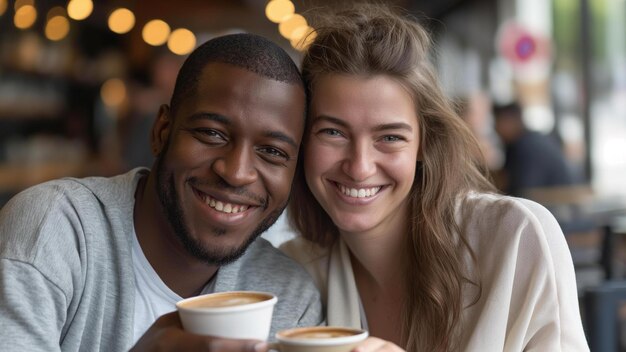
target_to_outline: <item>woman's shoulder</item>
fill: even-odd
[[[545,207],[531,200],[495,194],[481,193],[473,193],[468,195],[460,205],[461,210],[458,215],[459,222],[469,241],[481,246],[487,246],[523,243],[527,245],[533,243],[537,245],[547,245],[548,250],[554,246],[566,246],[562,230],[554,217]]]
[[[528,199],[514,197],[490,193],[482,193],[472,192],[467,195],[459,205],[460,212],[459,216],[467,218],[478,218],[494,220],[498,219],[507,221],[513,223],[526,223],[530,221],[540,225],[556,223],[554,216],[545,207],[540,204]]]

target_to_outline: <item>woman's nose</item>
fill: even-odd
[[[347,156],[343,164],[343,171],[351,178],[355,181],[364,181],[376,173],[376,164],[374,151],[370,150],[373,148],[369,144],[361,142],[362,143],[356,143],[352,146],[351,151]]]

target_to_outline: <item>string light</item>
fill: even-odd
[[[135,23],[135,17],[132,11],[128,9],[124,8],[119,8],[112,12],[108,19],[108,24],[110,29],[114,32],[119,34],[123,34],[128,32],[134,27]]]
[[[170,36],[168,40],[168,48],[174,53],[178,55],[185,55],[191,52],[195,48],[196,42],[196,38],[194,34],[189,30],[184,28],[180,28],[173,31]]]
[[[159,46],[165,43],[168,39],[170,32],[170,28],[168,24],[162,20],[156,19],[148,22],[143,28],[142,32],[142,36],[145,42],[153,46]]]

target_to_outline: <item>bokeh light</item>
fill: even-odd
[[[23,5],[16,10],[14,18],[14,23],[17,28],[22,29],[27,29],[31,27],[35,22],[37,18],[37,12],[34,6],[30,5]]]
[[[271,21],[275,23],[279,23],[294,14],[295,8],[294,4],[289,0],[271,0],[266,6],[265,11],[267,18]]]
[[[60,6],[54,6],[56,7],[52,7],[47,13],[46,20],[48,21],[54,17],[59,16],[67,17],[66,16],[67,14],[65,8]]]
[[[178,55],[185,55],[191,52],[195,48],[196,42],[196,38],[194,34],[189,30],[184,28],[180,28],[173,31],[169,37],[168,42],[168,48],[174,53]]]
[[[300,27],[295,30],[292,34],[292,39],[289,40],[293,48],[297,50],[302,51],[306,50],[316,37],[317,35],[312,27],[306,26],[308,27]]]
[[[145,42],[149,44],[154,46],[158,46],[164,44],[168,39],[170,33],[170,29],[169,25],[165,22],[159,19],[155,19],[148,22],[143,28],[142,32],[142,36]]]
[[[45,36],[50,40],[54,41],[58,41],[64,39],[68,35],[70,28],[69,22],[67,18],[63,16],[58,15],[51,18],[47,21],[45,29]]]
[[[306,20],[303,16],[298,14],[294,14],[279,24],[279,31],[281,35],[287,39],[291,39],[293,32],[300,27],[307,27],[308,25]]]
[[[71,0],[68,4],[67,9],[69,17],[75,20],[83,20],[90,16],[93,11],[93,2],[90,0]]]
[[[131,10],[124,8],[119,8],[114,11],[110,14],[108,21],[108,25],[111,30],[112,31],[119,34],[123,34],[128,32],[134,27],[135,23],[135,16]]]
[[[19,8],[20,8],[27,5],[34,6],[35,5],[34,0],[16,0],[14,4],[14,8],[16,12]]]
[[[115,78],[111,78],[102,85],[100,93],[102,101],[104,102],[104,104],[110,107],[117,107],[121,106],[124,102],[127,95],[127,91],[125,83],[121,79]]]
[[[1,16],[5,13],[8,6],[8,1],[6,0],[0,0],[0,16]]]

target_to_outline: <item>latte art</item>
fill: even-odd
[[[265,301],[271,299],[272,296],[254,293],[228,292],[220,293],[209,295],[203,298],[189,301],[184,304],[184,307],[189,308],[206,308],[229,307],[244,305]]]
[[[299,334],[295,334],[290,336],[292,338],[317,339],[335,338],[340,337],[350,336],[355,334],[346,331],[342,331],[318,331],[304,332]]]

